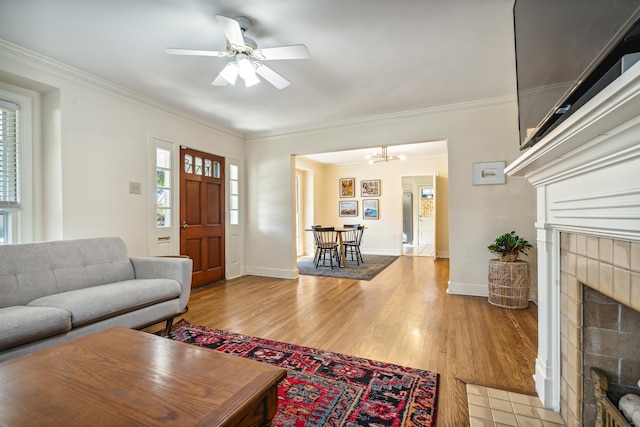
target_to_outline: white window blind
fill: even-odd
[[[17,117],[19,110],[19,106],[13,103],[6,101],[0,99],[0,209],[20,209],[18,170],[18,140]]]

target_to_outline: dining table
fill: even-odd
[[[342,265],[338,265],[343,268],[347,268],[346,254],[343,237],[343,233],[352,232],[358,229],[357,228],[349,227],[332,227],[336,233],[338,237],[339,244],[341,255]],[[305,231],[314,231],[310,227],[309,229],[305,229]]]

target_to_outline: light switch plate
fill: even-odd
[[[133,182],[129,182],[129,193],[132,194],[141,194],[141,183]]]

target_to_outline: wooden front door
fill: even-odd
[[[193,261],[192,288],[211,283],[225,278],[225,199],[224,158],[187,148],[181,146],[180,199],[180,221],[181,225],[180,240],[180,254],[189,256]]]

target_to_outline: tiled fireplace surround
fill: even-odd
[[[559,411],[568,426],[593,426],[593,409],[589,404],[592,394],[591,382],[583,383],[583,376],[590,377],[583,364],[583,357],[587,364],[604,362],[602,367],[613,382],[636,382],[640,376],[639,316],[640,304],[640,63],[639,62],[594,97],[543,139],[508,165],[506,172],[510,179],[523,175],[536,189],[537,205],[535,217],[537,256],[538,352],[534,377],[537,393],[545,407]],[[612,334],[613,329],[622,329],[623,339]],[[595,320],[605,322],[598,328],[591,326]],[[618,345],[624,341],[630,342],[631,348]],[[615,350],[607,357],[601,356],[611,348]]]
[[[606,238],[570,233],[560,233],[560,300],[561,382],[561,413],[568,426],[579,425],[594,426],[595,412],[595,399],[589,373],[591,367],[600,368],[607,376],[610,383],[627,392],[637,391],[637,382],[640,377],[640,244]]]

